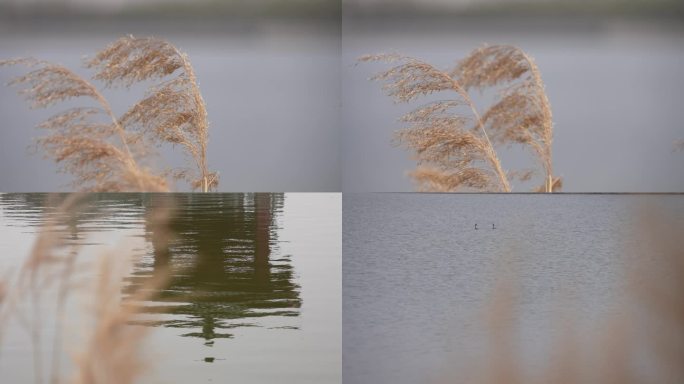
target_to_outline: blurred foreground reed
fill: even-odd
[[[681,219],[656,207],[635,207],[634,219],[637,223],[633,239],[638,246],[631,248],[625,245],[624,253],[632,262],[625,272],[626,280],[619,283],[624,299],[614,303],[601,320],[586,323],[569,304],[554,310],[549,321],[553,322],[552,342],[547,347],[548,355],[534,361],[526,361],[520,344],[522,335],[518,327],[523,305],[520,294],[518,272],[501,273],[483,312],[480,344],[485,346],[483,354],[460,350],[448,359],[446,370],[441,373],[437,383],[484,383],[488,384],[545,383],[573,384],[578,383],[684,383],[684,239],[681,235]]]
[[[49,216],[37,234],[32,249],[17,271],[3,271],[0,287],[0,350],[11,322],[15,322],[26,331],[30,340],[33,357],[33,375],[35,383],[134,383],[152,368],[143,348],[148,328],[131,324],[141,307],[140,302],[150,299],[154,292],[166,282],[168,274],[159,273],[140,284],[136,290],[123,295],[124,277],[129,273],[131,265],[135,262],[132,250],[123,244],[112,249],[101,250],[96,260],[84,258],[80,244],[68,241],[62,223],[56,218],[70,215],[57,214]],[[57,207],[59,213],[77,214],[85,205],[83,195],[68,195]],[[164,228],[171,207],[160,207],[150,214],[150,222],[157,228]],[[69,336],[70,343],[64,343],[69,335],[65,321],[67,317],[72,327],[77,323],[77,343]],[[161,234],[155,241],[168,241],[168,237]],[[78,298],[87,301],[76,306]],[[65,366],[70,368],[68,372],[61,372]]]

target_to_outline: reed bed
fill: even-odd
[[[121,116],[115,114],[106,98],[94,84],[64,66],[31,58],[0,60],[0,66],[26,66],[29,72],[12,80],[9,84],[22,87],[20,91],[33,108],[44,108],[75,98],[86,100],[95,106],[70,108],[53,116],[38,126],[48,132],[36,141],[37,149],[61,166],[59,170],[74,176],[72,187],[77,190],[94,192],[111,191],[169,191],[169,179],[185,180],[192,189],[206,192],[217,189],[219,178],[218,173],[209,170],[207,161],[208,123],[205,103],[201,95],[194,70],[187,55],[166,41],[150,37],[140,38],[128,35],[117,40],[86,61],[84,66],[95,71],[92,80],[103,82],[106,87],[129,87],[136,83],[152,80],[154,84],[149,87],[144,97]],[[156,147],[163,144],[182,148],[191,165],[187,168],[154,170],[151,166]]]
[[[558,191],[562,186],[561,180],[553,175],[552,156],[553,125],[551,108],[539,70],[533,59],[520,48],[506,45],[485,45],[473,51],[452,69],[442,70],[420,59],[394,54],[367,55],[360,58],[361,62],[386,62],[392,64],[391,68],[374,76],[372,80],[384,82],[383,89],[397,102],[407,103],[434,93],[450,93],[447,99],[428,102],[400,118],[408,127],[395,133],[395,142],[411,151],[419,166],[410,174],[420,191],[456,191],[463,190],[511,192],[511,179],[527,181],[535,174],[536,170],[505,171],[497,149],[517,143],[532,152],[543,175],[541,184],[533,191],[546,192]],[[479,112],[470,93],[494,87],[499,87],[499,93],[493,104],[483,113]]]

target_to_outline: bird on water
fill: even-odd
[[[476,222],[475,227],[475,228],[473,229],[478,230],[477,224]]]
[[[493,224],[492,222],[492,229],[496,229],[495,226],[494,222]]]

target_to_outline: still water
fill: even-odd
[[[124,252],[133,253],[134,262],[125,275],[122,295],[126,296],[141,286],[147,277],[170,273],[170,277],[143,306],[143,313],[135,319],[134,324],[151,328],[146,350],[153,361],[144,382],[186,383],[190,382],[291,383],[339,383],[341,351],[341,198],[339,194],[89,194],[82,205],[67,213],[57,208],[67,195],[30,194],[0,194],[0,266],[4,271],[15,270],[29,252],[40,226],[48,220],[57,223],[53,229],[67,246],[77,246],[81,260],[93,259],[106,250],[113,250],[113,255],[124,257]],[[0,355],[0,375],[13,383],[33,380],[32,352],[27,334],[18,324],[9,325]],[[80,320],[69,316],[64,328],[69,328]],[[52,329],[48,325],[45,340],[50,340]],[[69,365],[62,362],[62,372],[69,372]],[[44,370],[49,371],[49,364],[44,362]]]
[[[564,329],[563,317],[572,322],[577,329],[594,329],[609,313],[619,313],[626,296],[629,268],[654,255],[655,246],[636,235],[648,229],[642,215],[652,215],[659,224],[669,220],[671,228],[684,228],[684,195],[540,195],[344,194],[343,235],[343,373],[346,384],[381,383],[399,384],[456,382],[469,362],[481,363],[488,336],[487,315],[491,313],[497,286],[507,281],[512,282],[507,291],[515,296],[512,320],[502,323],[513,326],[517,344],[516,356],[525,367],[534,369],[536,362],[543,361]]]

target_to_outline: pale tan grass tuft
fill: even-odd
[[[205,103],[201,95],[195,73],[187,55],[166,41],[155,38],[137,38],[130,35],[119,39],[100,52],[92,59],[87,62],[87,66],[96,70],[95,79],[105,81],[108,86],[118,85],[129,86],[134,83],[149,79],[167,79],[150,88],[144,98],[125,113],[121,118],[122,124],[132,130],[143,132],[152,142],[165,143],[182,146],[191,157],[199,173],[185,172],[180,177],[186,179],[194,189],[198,189],[204,192],[215,189],[218,184],[218,174],[207,169],[206,148],[208,141],[208,123]]]
[[[480,190],[484,189],[491,184],[491,176],[485,171],[475,168],[464,168],[460,169],[456,172],[446,172],[441,169],[438,169],[427,166],[419,166],[408,174],[414,179],[418,186],[418,191],[425,192],[449,192],[461,188],[469,188],[475,190]]]
[[[542,193],[543,192],[548,192],[550,188],[551,193],[552,192],[557,192],[561,191],[563,184],[562,179],[559,177],[554,177],[550,184],[545,182],[544,184],[540,185],[536,188],[535,187],[534,192]]]
[[[419,164],[430,163],[433,170],[439,170],[445,173],[444,178],[448,178],[450,170],[448,163],[453,162],[474,169],[479,169],[482,173],[470,172],[481,181],[483,173],[491,172],[497,176],[482,189],[494,191],[510,191],[510,185],[496,153],[488,137],[473,103],[465,89],[447,73],[427,63],[413,58],[390,54],[361,56],[360,61],[382,61],[399,64],[371,78],[385,82],[383,89],[398,102],[409,102],[420,96],[442,91],[453,91],[458,95],[457,99],[430,103],[404,116],[402,120],[409,123],[409,128],[395,133],[399,143],[409,149],[416,150],[416,156]],[[469,107],[480,129],[479,133],[471,132],[466,126],[468,119],[455,113],[449,113],[451,109],[463,105]],[[444,143],[430,139],[432,132],[436,135],[445,135],[454,140]],[[421,190],[432,183],[425,184],[422,179],[416,179]],[[480,182],[464,182],[463,187]],[[422,157],[424,152],[433,152],[426,157]],[[433,145],[436,151],[428,151]],[[459,188],[463,185],[459,184],[453,188]],[[421,175],[425,172],[417,172],[416,175]],[[452,180],[464,180],[460,177]]]
[[[552,165],[552,155],[553,123],[551,110],[539,69],[533,59],[518,47],[501,45],[479,47],[458,64],[451,74],[460,81],[467,90],[471,88],[482,89],[505,83],[511,83],[500,92],[498,101],[483,114],[482,119],[491,134],[492,140],[496,143],[504,145],[511,143],[521,144],[531,149],[535,154],[545,173],[544,192],[552,192],[554,181]]]
[[[0,66],[9,65],[24,65],[32,68],[30,72],[13,80],[10,84],[23,86],[21,92],[34,108],[43,108],[59,102],[78,97],[90,98],[97,103],[100,107],[73,108],[53,116],[38,126],[48,131],[47,135],[40,138],[36,141],[37,146],[45,151],[45,155],[60,165],[60,170],[75,176],[73,187],[85,191],[115,191],[124,190],[147,191],[164,191],[168,190],[165,180],[155,175],[148,169],[140,165],[139,161],[150,154],[138,139],[124,129],[115,116],[104,96],[88,81],[62,66],[29,58],[0,61]],[[103,123],[102,117],[110,121]]]
[[[23,65],[32,68],[30,72],[13,80],[9,85],[20,85],[24,87],[21,91],[34,108],[43,108],[73,98],[89,98],[97,103],[98,107],[71,108],[52,117],[40,125],[48,134],[36,140],[37,148],[60,165],[60,170],[76,177],[73,184],[76,189],[86,191],[169,191],[167,176],[186,180],[194,190],[208,191],[218,188],[218,173],[208,170],[206,154],[208,139],[208,124],[205,104],[200,93],[195,74],[187,56],[168,42],[154,38],[138,38],[127,36],[117,40],[87,62],[86,66],[97,71],[93,79],[103,81],[107,86],[118,85],[129,86],[134,83],[150,79],[160,81],[149,89],[145,97],[120,117],[116,116],[105,98],[94,85],[63,66],[28,58],[0,60],[0,66]],[[151,143],[160,144],[180,145],[190,157],[196,169],[152,171],[147,165],[154,153]]]
[[[455,190],[468,189],[511,192],[509,177],[514,173],[504,171],[494,145],[520,144],[532,150],[545,173],[542,191],[551,192],[560,188],[561,183],[553,176],[551,154],[553,125],[551,111],[538,68],[532,59],[516,46],[481,46],[464,59],[451,71],[444,71],[418,59],[392,54],[369,55],[359,58],[361,62],[382,61],[396,64],[391,68],[376,75],[371,79],[385,82],[383,88],[397,102],[411,102],[419,97],[438,92],[454,92],[456,98],[431,102],[409,113],[401,119],[410,126],[396,134],[399,143],[413,151],[420,167],[424,165],[431,169],[428,175],[423,168],[411,173],[421,190]],[[481,115],[477,110],[469,92],[472,88],[480,89],[497,86],[508,83],[500,92],[497,102]],[[525,173],[521,180],[528,180],[532,173]],[[464,107],[470,112],[468,117],[460,110]],[[445,183],[433,180],[451,180]],[[438,178],[436,172],[443,173]]]

